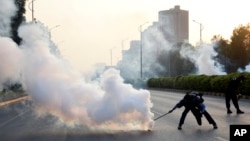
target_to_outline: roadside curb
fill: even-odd
[[[28,94],[24,91],[13,91],[9,90],[7,91],[1,92],[0,95],[0,107],[10,104],[14,103],[19,101],[28,99]]]
[[[0,102],[0,107],[8,105],[16,102],[28,99],[28,96],[24,96],[10,100],[2,102]]]

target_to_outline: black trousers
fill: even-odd
[[[202,124],[201,121],[201,115],[200,111],[196,108],[185,107],[185,109],[182,114],[179,122],[179,126],[182,126],[184,123],[187,113],[191,110],[191,111],[195,117],[198,124],[201,125]]]
[[[236,94],[232,93],[227,93],[225,96],[225,100],[227,109],[230,109],[230,101],[231,99],[236,109],[239,110],[238,100]]]
[[[210,124],[216,125],[216,123],[209,113],[205,110],[203,113],[203,114],[209,123]]]

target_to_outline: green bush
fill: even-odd
[[[249,95],[250,97],[250,73],[233,73],[226,75],[214,75],[210,76],[204,75],[196,75],[182,76],[170,77],[150,78],[147,83],[148,87],[155,88],[166,88],[171,89],[190,90],[204,91],[211,92],[218,92],[223,93],[226,91],[229,81],[234,77],[239,77],[240,75],[244,75],[246,79],[245,80],[240,88],[243,95]]]

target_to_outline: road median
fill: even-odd
[[[23,91],[3,91],[5,92],[1,92],[0,95],[0,107],[3,106],[16,102],[27,99],[28,97],[27,93],[26,93]]]

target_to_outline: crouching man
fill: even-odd
[[[214,129],[216,129],[218,128],[216,123],[209,113],[206,111],[206,107],[204,103],[203,95],[203,94],[198,92],[192,91],[191,92],[187,92],[185,96],[174,106],[172,110],[169,111],[169,113],[173,112],[176,108],[181,108],[183,105],[185,108],[182,114],[179,122],[178,129],[181,130],[184,123],[184,121],[188,112],[191,111],[196,119],[198,124],[198,125],[202,125],[202,123],[201,118],[203,114],[208,121],[210,125],[211,124],[212,124]]]

